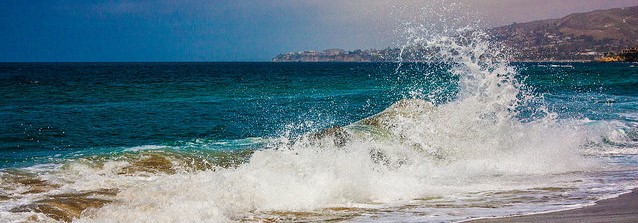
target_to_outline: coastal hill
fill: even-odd
[[[513,24],[486,30],[494,40],[503,43],[511,50],[515,60],[522,61],[550,61],[573,60],[592,60],[609,52],[618,52],[622,49],[638,45],[638,6],[595,11],[583,13],[574,13],[559,19],[552,19]],[[339,49],[333,49],[322,51],[313,51],[291,52],[277,55],[272,61],[277,62],[329,62],[333,61],[344,62],[381,62],[396,61],[399,56],[399,48],[388,48],[381,50],[361,50],[347,51]]]
[[[586,13],[575,13],[559,19],[554,19],[515,24],[494,28],[488,31],[496,40],[502,42],[513,50],[515,58],[519,60],[589,60],[608,52],[617,52],[624,48],[632,47],[638,44],[638,6],[621,9],[598,10]]]

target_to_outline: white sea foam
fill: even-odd
[[[471,209],[472,205],[492,205],[510,201],[526,204],[525,199],[550,203],[544,208],[578,204],[563,197],[565,192],[552,188],[595,188],[599,186],[582,179],[584,172],[600,168],[599,164],[582,156],[585,147],[598,133],[576,121],[558,121],[555,115],[540,107],[535,111],[542,114],[538,120],[522,122],[517,117],[517,107],[526,104],[533,96],[521,90],[521,84],[514,77],[516,72],[496,46],[485,40],[479,31],[462,38],[441,37],[414,41],[415,46],[427,49],[433,53],[424,57],[423,61],[438,61],[451,68],[450,72],[459,77],[459,90],[456,100],[433,107],[423,100],[407,100],[395,110],[387,111],[377,116],[377,124],[367,124],[363,121],[342,128],[349,137],[344,143],[318,143],[312,140],[336,141],[340,135],[330,135],[322,139],[313,139],[310,134],[293,140],[285,137],[272,147],[254,152],[248,162],[236,167],[199,171],[179,171],[175,174],[163,173],[145,173],[121,174],[121,170],[131,164],[125,160],[108,160],[97,166],[89,162],[72,162],[47,177],[49,181],[61,183],[61,187],[50,193],[116,188],[120,190],[113,202],[101,208],[87,210],[77,222],[221,222],[242,220],[255,220],[297,212],[319,212],[329,217],[331,208],[351,208],[355,214],[349,220],[366,221],[365,213],[374,213],[376,209],[399,213],[384,219],[400,221],[403,217],[425,220],[459,220],[466,216],[481,216]],[[430,198],[441,204],[470,208],[460,214],[441,207],[437,213],[428,204]],[[507,207],[511,214],[521,210],[546,210],[530,204]],[[526,197],[518,194],[500,195],[494,191],[527,191]],[[626,187],[600,188],[604,192],[619,192]],[[552,201],[536,195],[562,194]],[[406,214],[406,204],[419,207]],[[418,215],[412,212],[435,213]],[[297,214],[298,218],[310,217]],[[144,146],[144,150],[155,147]]]
[[[278,147],[255,152],[247,163],[235,168],[170,175],[155,175],[148,177],[115,176],[106,168],[99,170],[78,166],[71,168],[75,172],[74,187],[84,188],[101,187],[121,189],[116,202],[99,209],[87,212],[81,222],[122,222],[135,220],[163,222],[178,221],[232,221],[257,213],[272,211],[310,211],[332,207],[348,207],[366,204],[400,205],[424,197],[451,196],[470,192],[496,190],[510,190],[546,186],[547,175],[586,170],[592,166],[580,155],[579,150],[588,141],[578,125],[564,125],[556,121],[552,114],[548,113],[542,119],[530,122],[521,122],[516,117],[516,107],[525,103],[527,96],[514,77],[516,71],[503,60],[493,46],[475,33],[472,37],[457,39],[445,37],[418,42],[419,46],[438,50],[436,54],[428,55],[429,59],[439,60],[452,67],[451,72],[460,78],[460,91],[456,100],[427,111],[412,111],[390,117],[386,120],[388,135],[380,137],[358,133],[354,125],[345,128],[351,134],[357,136],[342,147],[328,144],[317,144],[303,138],[291,143],[282,143]]]
[[[157,150],[161,149],[166,148],[165,146],[149,145],[145,145],[143,146],[139,146],[128,148],[124,151],[135,152],[147,150]]]

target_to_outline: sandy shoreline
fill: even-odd
[[[490,223],[513,222],[577,222],[581,223],[590,222],[638,222],[638,190],[634,190],[630,193],[624,194],[618,197],[599,201],[594,205],[576,209],[554,212],[521,216],[498,218],[493,218],[473,220],[467,222],[478,223]]]

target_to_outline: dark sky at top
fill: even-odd
[[[334,48],[354,49],[382,48],[401,44],[406,26],[439,24],[438,28],[455,28],[466,23],[472,26],[489,27],[548,18],[558,18],[571,13],[638,5],[638,0],[462,0],[458,1],[446,0],[397,1],[389,0],[356,0],[348,1],[326,0],[256,0],[252,1],[230,0],[226,1],[176,0],[47,0],[41,1],[3,0],[0,4],[0,61],[222,61],[267,61],[280,52]]]

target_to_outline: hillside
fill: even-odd
[[[608,52],[617,52],[624,48],[638,46],[638,6],[630,7],[571,14],[559,19],[552,19],[521,23],[516,23],[486,30],[494,40],[503,43],[511,49],[515,59],[521,61],[589,60],[591,60]],[[317,52],[313,51],[291,52],[278,55],[271,61],[278,62],[330,62],[334,61],[345,62],[371,62],[396,61],[399,50],[389,48],[382,50],[361,50],[347,51],[336,49]]]
[[[638,44],[638,6],[621,9],[600,10],[586,13],[575,13],[559,19],[544,20],[510,25],[491,29],[489,32],[496,41],[500,41],[514,50],[516,60],[590,60],[600,54],[612,51],[616,52],[623,48],[631,47]]]

